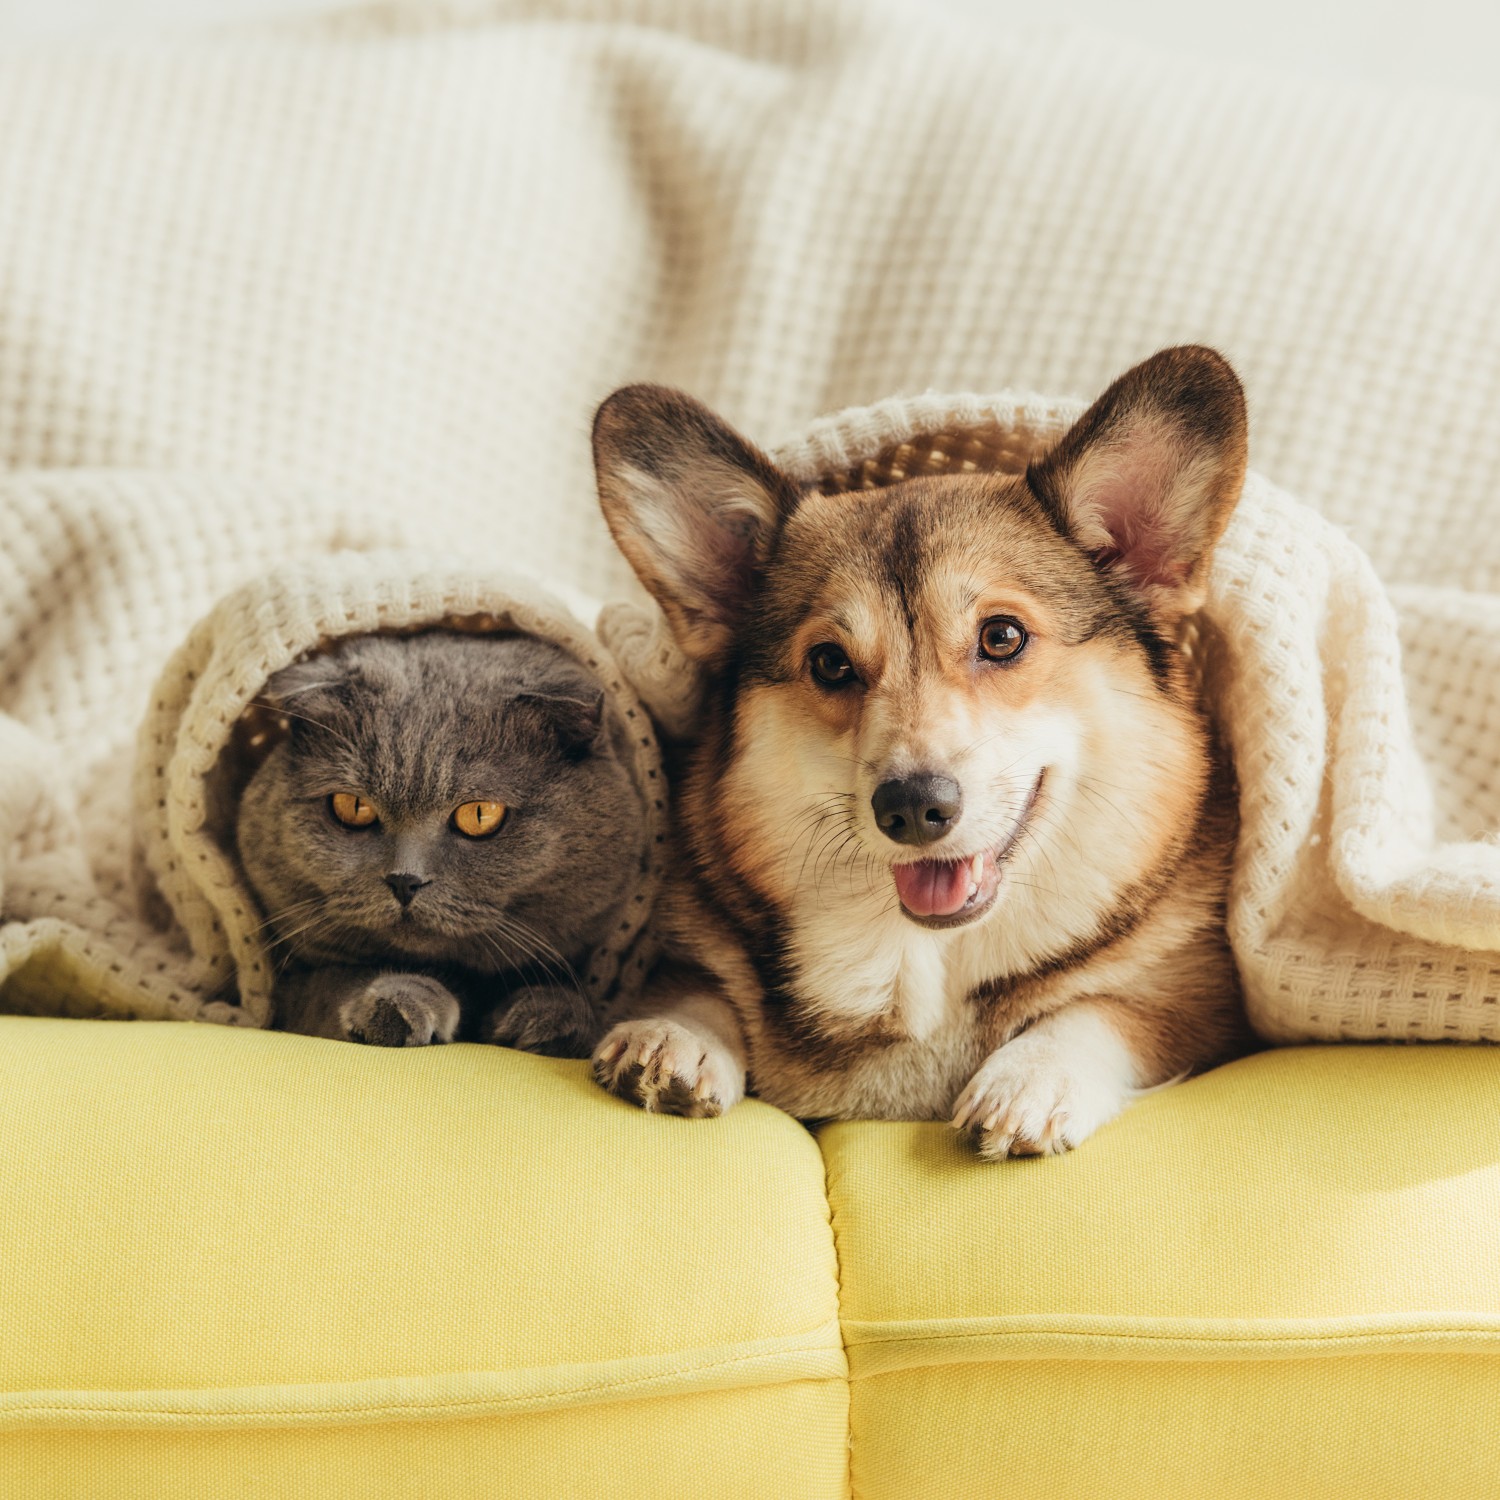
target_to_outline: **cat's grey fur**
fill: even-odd
[[[598,1016],[573,977],[619,917],[619,905],[640,877],[646,842],[643,804],[627,765],[624,730],[591,672],[558,646],[529,636],[475,636],[435,631],[408,637],[355,636],[272,677],[263,697],[286,715],[291,732],[255,771],[242,795],[235,834],[243,868],[265,911],[277,961],[276,1023],[285,1030],[383,1045],[419,1045],[463,1036],[556,1055],[587,1056],[598,1034]],[[496,835],[465,839],[449,823],[456,806],[471,800],[503,801],[510,810]],[[368,799],[381,815],[369,828],[347,829],[332,815],[330,797],[341,790]],[[404,908],[386,880],[401,873],[427,881]]]

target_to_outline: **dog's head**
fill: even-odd
[[[630,386],[607,399],[596,418],[595,447],[604,514],[624,554],[661,604],[683,649],[720,680],[732,722],[716,777],[729,857],[768,897],[790,903],[818,887],[891,920],[964,927],[1003,905],[1024,912],[1044,894],[1082,914],[1058,920],[1071,930],[1163,856],[1195,809],[1207,775],[1202,735],[1172,640],[1182,617],[1202,603],[1209,555],[1241,491],[1246,457],[1246,406],[1229,364],[1207,348],[1165,350],[1124,375],[1025,476],[973,474],[908,479],[876,491],[829,495],[805,492],[697,401],[657,386]]]

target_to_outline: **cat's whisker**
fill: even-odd
[[[324,732],[354,753],[358,753],[357,747],[347,735],[327,723],[286,708],[283,702],[270,702],[258,699],[252,701],[250,706],[261,708],[273,713],[296,719]],[[305,688],[299,691],[310,690]]]
[[[581,996],[586,994],[571,965],[559,955],[549,963],[536,954],[518,958],[506,952],[494,934],[480,931],[477,935],[496,957],[504,969],[514,973],[527,982],[539,986],[558,985],[563,981]]]
[[[245,874],[260,903],[253,932],[272,947],[278,1018],[288,1029],[330,1036],[364,1035],[347,1006],[387,1003],[386,991],[447,995],[460,1011],[499,1004],[519,986],[554,992],[560,1020],[577,1010],[565,991],[594,1004],[591,946],[610,912],[632,895],[632,862],[603,859],[578,865],[578,850],[644,847],[646,833],[633,759],[599,729],[608,694],[596,674],[556,642],[518,635],[479,637],[436,630],[399,638],[359,635],[332,644],[318,660],[295,663],[272,678],[254,702],[286,729],[257,764],[235,830]],[[502,796],[511,783],[534,788],[513,809],[523,815],[476,833],[458,818],[467,803]],[[348,789],[365,801],[370,815],[341,829],[319,804],[328,791]],[[521,696],[534,708],[514,711]]]
[[[276,946],[278,950],[284,950],[284,956],[278,961],[278,969],[283,969],[298,956],[297,940],[320,924],[325,913],[320,910],[307,921],[296,927],[291,932],[278,935]]]
[[[488,930],[480,929],[474,934],[501,962],[505,967],[519,972],[525,966],[534,966],[537,962],[550,957],[544,943],[539,943],[528,933],[502,918],[491,917]]]
[[[566,956],[527,924],[507,913],[498,920],[502,926],[531,941],[547,959],[561,968],[574,988],[583,993],[582,985]]]
[[[279,923],[304,913],[313,907],[326,902],[327,898],[321,895],[314,895],[288,904],[250,930],[253,935],[259,935]],[[272,933],[273,939],[277,938],[278,934]]]

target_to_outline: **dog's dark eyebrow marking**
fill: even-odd
[[[1103,578],[1115,607],[1115,617],[1098,625],[1089,634],[1127,634],[1133,638],[1144,654],[1155,685],[1159,691],[1166,691],[1171,681],[1171,669],[1175,649],[1153,626],[1144,608],[1112,580]]]
[[[1173,648],[1154,632],[1134,621],[1115,619],[1093,629],[1080,639],[1084,641],[1105,638],[1133,641],[1144,654],[1154,687],[1158,692],[1169,695],[1172,684],[1172,668]]]
[[[898,600],[906,620],[908,633],[914,637],[918,628],[914,596],[919,579],[922,550],[920,530],[915,524],[910,505],[894,509],[883,561],[885,573],[894,585]]]
[[[1174,654],[1173,647],[1156,632],[1144,626],[1136,626],[1135,631],[1136,637],[1146,655],[1153,678],[1159,688],[1164,688],[1170,681],[1171,662]]]

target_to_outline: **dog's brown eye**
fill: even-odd
[[[813,677],[821,684],[831,687],[843,686],[855,680],[855,674],[852,664],[844,651],[835,644],[823,643],[814,647],[809,654],[809,664]]]
[[[355,794],[342,792],[332,794],[329,800],[329,807],[336,820],[344,826],[352,828],[363,828],[371,826],[377,821],[377,812],[371,803]]]
[[[1027,644],[1028,636],[1020,622],[1013,617],[1001,616],[986,620],[980,629],[979,642],[980,655],[989,660],[1001,662],[1013,660],[1018,656]]]

